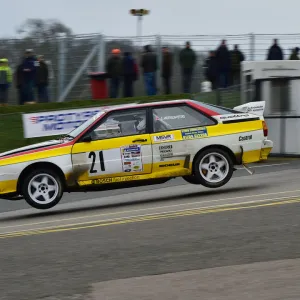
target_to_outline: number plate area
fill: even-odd
[[[120,155],[120,149],[108,149],[110,150],[97,151],[93,151],[86,153],[86,158],[89,164],[89,168],[88,173],[89,177],[118,173],[122,171],[122,163]]]

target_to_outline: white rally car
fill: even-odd
[[[47,209],[56,205],[60,200],[64,192],[103,190],[161,183],[176,177],[183,177],[187,182],[213,188],[221,187],[230,180],[236,165],[243,165],[267,159],[274,144],[268,138],[268,129],[263,117],[264,108],[258,103],[251,103],[233,110],[190,100],[178,100],[134,105],[127,107],[111,107],[102,111],[63,137],[53,140],[5,152],[0,154],[0,197],[9,200],[23,198],[33,207],[40,209]]]

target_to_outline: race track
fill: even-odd
[[[111,192],[67,195],[59,205],[50,211],[38,211],[30,208],[23,202],[1,202],[0,225],[0,299],[41,299],[45,300],[60,299],[140,299],[207,299],[300,299],[300,223],[299,219],[300,203],[300,160],[271,160],[263,164],[254,165],[256,175],[250,176],[243,170],[237,171],[231,182],[221,189],[213,190],[186,184],[181,179],[172,180],[168,184]]]

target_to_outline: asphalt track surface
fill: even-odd
[[[166,184],[135,189],[95,193],[66,195],[61,203],[50,211],[38,211],[30,208],[22,201],[14,202],[1,202],[0,229],[0,299],[26,300],[79,299],[140,299],[208,299],[300,299],[300,184],[300,160],[272,160],[263,164],[254,165],[255,175],[251,176],[239,169],[229,184],[217,191],[187,184],[179,179],[173,180]]]

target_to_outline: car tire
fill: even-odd
[[[218,188],[226,184],[231,178],[233,174],[234,169],[234,165],[232,160],[229,154],[225,151],[221,149],[217,148],[208,148],[202,152],[196,158],[194,165],[194,173],[195,181],[197,181],[202,185],[209,188]]]
[[[64,191],[63,187],[63,183],[59,175],[53,170],[38,169],[34,170],[27,174],[23,181],[22,188],[22,193],[24,198],[29,205],[37,209],[49,209],[53,207],[58,204],[62,197]]]

